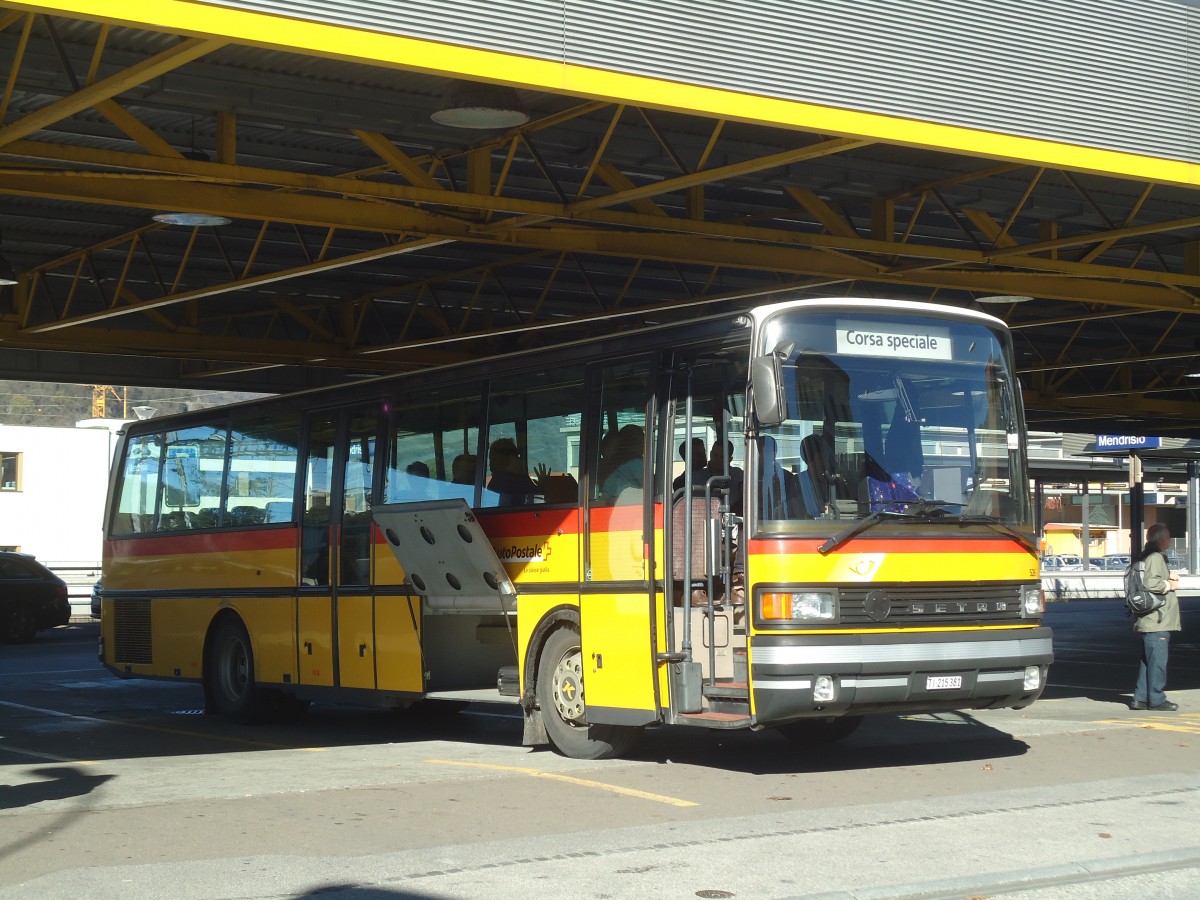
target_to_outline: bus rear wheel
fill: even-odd
[[[778,731],[796,744],[809,747],[827,745],[841,740],[852,734],[862,724],[863,716],[842,716],[837,717],[801,719],[779,726]]]
[[[584,694],[583,661],[580,636],[573,628],[561,628],[551,633],[540,652],[536,685],[536,694],[548,737],[555,748],[565,756],[580,759],[605,759],[626,752],[638,741],[643,731],[642,727],[611,725],[590,725],[586,723],[586,708]]]
[[[213,710],[234,722],[247,724],[261,720],[268,704],[267,692],[256,685],[252,645],[244,626],[236,618],[226,618],[218,624],[210,642],[204,672],[204,681],[207,698]]]

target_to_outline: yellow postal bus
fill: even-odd
[[[514,698],[524,712],[526,744],[549,743],[570,756],[596,758],[626,751],[647,726],[663,724],[724,729],[774,727],[803,742],[847,736],[866,714],[1023,706],[1039,697],[1052,656],[1050,631],[1043,626],[1021,403],[1007,328],[989,316],[952,307],[840,299],[795,301],[525,353],[130,424],[121,435],[105,519],[101,657],[120,676],[192,680],[203,685],[208,709],[243,722],[324,700],[399,707],[427,697]]]

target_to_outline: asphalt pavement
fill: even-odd
[[[1129,711],[1137,641],[1115,601],[1083,601],[1051,605],[1057,658],[1044,699],[1026,709],[876,718],[831,751],[801,752],[777,735],[655,729],[629,758],[590,763],[520,746],[520,723],[511,707],[476,704],[456,716],[416,711],[403,715],[318,705],[305,723],[239,727],[202,714],[196,686],[114,679],[95,660],[95,625],[72,625],[24,647],[0,649],[0,899],[139,898],[496,898],[854,898],[1200,898],[1200,598],[1186,598],[1184,631],[1173,640],[1168,692],[1182,707],[1175,715]]]

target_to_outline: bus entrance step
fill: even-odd
[[[744,682],[719,682],[714,684],[707,683],[703,684],[703,696],[711,698],[723,698],[749,700],[748,685]]]
[[[705,711],[707,712],[680,714],[677,724],[728,730],[744,728],[751,726],[751,720],[748,715],[726,712]]]

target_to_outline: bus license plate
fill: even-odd
[[[952,676],[927,676],[926,683],[926,690],[962,689],[962,675],[954,675]]]

